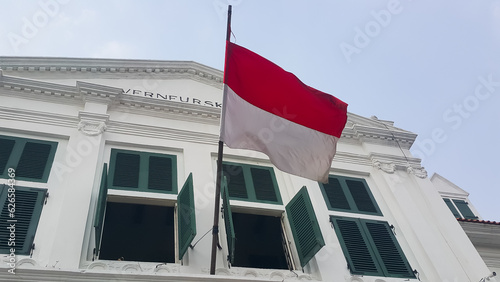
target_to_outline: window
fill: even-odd
[[[329,183],[320,185],[326,204],[331,213],[330,220],[338,238],[349,269],[352,274],[375,276],[410,278],[415,278],[413,271],[402,250],[388,222],[381,220],[373,220],[373,216],[382,217],[382,213],[365,180],[356,178],[331,175],[329,179]],[[353,213],[353,217],[334,215],[340,212],[346,212]]]
[[[138,156],[141,162],[150,163],[144,166],[139,165],[140,169],[139,175],[148,175],[154,179],[162,179],[163,176],[153,174],[165,174],[171,178],[176,174],[175,167],[175,157],[141,152],[116,150],[112,161],[116,161],[114,178],[108,176],[107,164],[104,164],[94,221],[95,235],[95,244],[94,257],[106,260],[118,260],[172,263],[176,263],[176,254],[179,261],[183,258],[196,234],[193,180],[191,173],[177,196],[177,209],[171,200],[170,206],[161,206],[153,204],[146,198],[139,196],[128,199],[124,202],[108,200],[108,186],[112,187],[115,178],[122,176],[120,169],[126,170],[128,168],[118,168],[129,162],[116,159]],[[160,171],[163,166],[157,164],[164,161],[156,159],[151,164],[151,157],[158,158],[165,158],[171,161],[170,171]],[[150,189],[145,191],[153,192],[178,191],[175,186],[168,190],[162,189]],[[170,178],[155,183],[171,183]],[[152,173],[144,168],[153,168],[154,172]],[[121,178],[118,183],[127,185]],[[145,185],[152,182],[147,180]],[[162,185],[154,187],[165,187]],[[110,175],[112,170],[110,166]],[[177,223],[174,222],[177,217]]]
[[[228,260],[233,266],[275,269],[293,269],[293,263],[290,255],[290,251],[282,223],[281,216],[259,215],[233,212],[230,204],[231,192],[231,185],[227,181],[225,176],[222,184],[221,191],[223,203],[223,215],[225,224],[228,247]],[[306,265],[309,261],[324,244],[323,239],[306,189],[304,186],[286,207],[286,211],[296,246],[299,259],[302,267]],[[241,189],[241,187],[248,188],[241,176],[245,171],[250,173],[253,185],[257,183],[266,183],[270,178],[265,176],[261,179],[252,174],[251,165],[246,169],[242,166],[233,165],[234,170],[240,173],[234,173],[232,180],[238,184],[232,186],[237,188],[237,191],[246,191],[260,189],[250,186],[250,189]],[[274,186],[267,186],[274,189],[267,188],[267,191],[273,191],[275,198],[281,200],[278,189]],[[268,171],[266,168],[258,168]],[[255,197],[255,201],[261,201]]]
[[[111,177],[110,188],[115,189],[169,193],[177,193],[177,181],[176,156],[171,155],[132,151],[111,149],[110,173]]]
[[[447,198],[443,198],[444,201],[448,207],[455,217],[455,218],[476,219],[479,217],[475,216],[468,205],[468,203],[463,200],[461,200],[455,199],[451,200]]]
[[[0,214],[0,253],[10,253],[10,249],[14,247],[16,255],[29,255],[31,250],[39,220],[44,203],[46,193],[46,189],[31,188],[15,186],[14,190],[8,185],[0,185],[1,189],[0,194],[0,204],[2,207]],[[9,241],[11,233],[10,226],[15,227],[15,241]],[[9,201],[9,199],[15,199],[15,202]]]
[[[14,168],[16,171],[16,180],[25,180],[35,182],[47,182],[57,146],[56,142],[45,141],[22,138],[4,136],[0,136],[0,178],[7,178],[7,172],[8,168]]]
[[[415,277],[411,268],[387,222],[355,218],[331,216],[331,221],[334,225],[335,231],[339,239],[351,273],[356,274],[372,276],[411,278]]]
[[[225,177],[226,177],[229,190],[229,196],[231,199],[266,203],[282,204],[282,202],[278,187],[272,167],[266,167],[223,162],[223,172]]]
[[[327,205],[330,210],[344,211],[367,214],[383,215],[382,214],[377,204],[364,179],[360,179],[340,176],[330,176],[328,184],[319,183],[325,200]]]

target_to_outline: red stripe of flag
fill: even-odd
[[[243,99],[257,107],[293,122],[329,135],[340,137],[347,120],[347,104],[333,96],[310,87],[301,82],[294,74],[287,72],[272,62],[249,50],[227,41],[226,68],[224,82]]]

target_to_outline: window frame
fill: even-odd
[[[32,143],[46,145],[50,145],[50,150],[46,160],[45,167],[43,172],[41,178],[26,177],[22,176],[16,175],[16,180],[21,180],[33,182],[47,183],[54,160],[56,151],[57,151],[58,142],[43,140],[2,135],[0,135],[0,139],[13,140],[14,144],[6,161],[5,167],[3,171],[0,171],[0,178],[8,178],[8,174],[7,172],[9,168],[13,168],[17,171],[19,164],[27,143]]]
[[[140,151],[122,149],[112,148],[110,153],[108,185],[109,189],[133,191],[144,192],[158,193],[171,194],[178,194],[177,168],[177,156],[170,154],[156,153]],[[115,176],[116,166],[116,158],[119,153],[131,154],[139,156],[139,172],[137,188],[131,187],[117,186],[113,185],[114,180]],[[154,157],[169,158],[172,163],[172,169],[171,176],[172,174],[171,184],[172,190],[160,190],[156,189],[148,188],[149,181],[148,177],[149,169],[149,157]],[[148,169],[144,169],[145,166]]]
[[[232,196],[228,197],[232,200],[235,200],[251,202],[270,204],[279,205],[283,204],[280,192],[275,173],[273,167],[264,166],[247,164],[240,163],[234,162],[223,161],[223,165],[237,166],[241,167],[243,175],[244,183],[245,188],[247,196],[246,198]],[[267,170],[270,174],[274,192],[276,197],[276,201],[264,200],[258,199],[253,179],[251,169],[258,169]],[[228,193],[231,185],[229,176],[229,180],[223,167],[223,172],[227,181]]]
[[[477,219],[479,218],[472,210],[469,206],[469,201],[468,203],[465,199],[461,199],[445,198],[443,196],[443,200],[446,204],[449,209],[455,217],[455,218],[468,219]]]
[[[180,263],[187,253],[192,242],[196,235],[196,222],[190,222],[190,229],[185,231],[190,234],[181,242],[181,233],[180,221],[183,219],[180,210],[182,206],[180,198],[186,191],[189,196],[185,203],[187,217],[191,219],[196,218],[194,203],[194,197],[193,178],[192,173],[189,174],[180,190],[177,184],[177,155],[147,152],[135,150],[116,148],[111,148],[109,162],[114,162],[116,159],[116,154],[120,152],[138,154],[142,157],[157,156],[170,158],[172,161],[172,174],[175,179],[175,186],[172,187],[172,191],[149,189],[145,190],[141,189],[116,186],[113,186],[112,166],[103,163],[101,178],[98,189],[94,214],[93,225],[94,243],[93,260],[99,260],[100,250],[102,243],[102,234],[106,220],[106,207],[108,202],[124,203],[142,205],[168,206],[174,208],[174,246],[175,264]],[[138,169],[143,169],[140,165]],[[148,174],[146,170],[146,179]],[[139,173],[145,173],[140,171]]]

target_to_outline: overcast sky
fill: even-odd
[[[414,156],[421,157],[430,177],[435,171],[470,193],[470,199],[484,219],[500,221],[500,151],[496,143],[500,140],[500,1],[433,0],[266,1],[260,0],[136,1],[59,0],[17,1],[0,0],[0,56],[42,56],[171,60],[194,61],[223,70],[227,4],[233,4],[233,41],[265,57],[298,76],[306,84],[332,94],[348,103],[350,112],[367,117],[375,115],[380,119],[395,121],[395,126],[417,133],[418,137],[412,149]]]

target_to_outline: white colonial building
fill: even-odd
[[[398,281],[497,281],[488,277],[491,272],[443,200],[418,159],[412,157],[409,150],[417,135],[395,127],[393,122],[363,117],[350,113],[331,168],[329,183],[323,184],[281,172],[274,167],[265,155],[252,151],[224,149],[223,211],[220,215],[220,232],[215,275],[209,275],[212,234],[217,148],[222,95],[222,72],[193,62],[49,58],[24,58],[0,57],[0,206],[0,251],[3,255],[0,271],[0,280],[59,281],[361,281],[369,282]],[[449,198],[466,219],[457,198]]]

